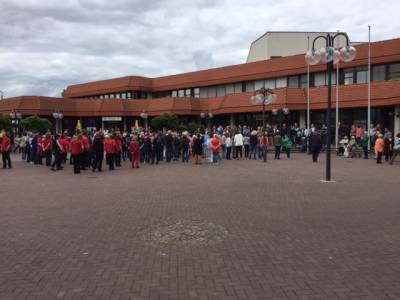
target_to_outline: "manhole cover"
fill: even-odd
[[[180,221],[170,224],[158,224],[147,227],[141,233],[142,239],[148,242],[165,245],[178,244],[203,244],[211,242],[217,242],[222,241],[224,237],[228,235],[229,231],[222,226],[208,222],[192,221]]]

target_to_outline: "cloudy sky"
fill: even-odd
[[[353,41],[364,41],[368,40],[367,24],[372,25],[372,41],[400,37],[400,24],[398,16],[400,5],[398,0],[329,1],[283,0],[146,0],[0,0],[0,88],[7,97],[23,95],[35,95],[58,96],[67,85],[129,75],[137,75],[154,77],[241,63],[245,62],[251,42],[267,31],[347,31]]]

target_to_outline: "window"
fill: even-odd
[[[243,85],[240,81],[240,83],[235,83],[234,86],[234,93],[242,93],[243,91]]]
[[[109,96],[111,95],[108,94],[104,95],[105,100],[106,99],[109,99],[111,97]]]
[[[184,97],[185,95],[184,94],[184,90],[178,90],[178,97]]]
[[[332,85],[336,85],[336,81],[337,75],[336,70],[335,70],[331,72],[331,83]],[[327,76],[326,79],[326,83],[328,83],[328,74],[325,76]],[[339,75],[340,77],[340,73],[339,71]]]
[[[217,90],[215,86],[210,86],[212,87],[208,87],[208,97],[216,97],[217,94]]]
[[[255,90],[259,90],[265,86],[265,81],[263,80],[256,80],[254,84],[254,86]]]
[[[366,70],[360,70],[356,72],[356,75],[357,83],[367,83],[368,79],[368,71]]]
[[[222,86],[217,86],[217,95],[218,97],[225,96],[226,92],[226,90],[225,85],[220,85]]]
[[[391,80],[399,80],[400,78],[400,63],[395,63],[397,64],[390,64],[389,66],[388,75],[388,79]]]
[[[104,95],[100,95],[100,99],[104,99]]]
[[[350,85],[354,83],[354,74],[353,70],[345,70],[344,77],[344,84],[346,85]]]
[[[204,88],[200,88],[200,98],[207,98],[208,96],[208,90],[205,86]]]
[[[110,99],[114,99],[115,97],[115,95],[114,94],[110,94]]]
[[[298,88],[299,86],[299,76],[290,76],[288,79],[288,87],[291,88]]]
[[[200,88],[194,88],[193,91],[194,92],[193,95],[195,98],[199,98],[200,96]]]
[[[384,65],[378,65],[376,66],[372,66],[371,75],[372,76],[371,80],[374,81],[384,81],[386,78],[386,66]]]
[[[275,79],[267,79],[265,82],[265,88],[274,89],[276,88],[276,83]]]
[[[226,87],[226,94],[233,94],[234,92],[234,84],[227,84]]]
[[[319,73],[315,73],[314,76],[314,85],[315,87],[324,86],[326,83],[326,76],[325,72],[321,72]]]
[[[308,77],[306,73],[305,75],[301,75],[300,78],[300,87],[303,88],[307,88],[308,86]]]
[[[132,97],[132,96],[131,92],[127,92],[127,99],[131,99]]]
[[[246,82],[245,83],[245,92],[254,92],[255,88],[254,90],[254,81],[248,81]]]
[[[127,95],[126,97],[127,94],[126,93],[122,93],[121,96],[122,99],[127,99]]]
[[[177,97],[177,91],[175,90],[173,91],[172,92],[172,97]]]
[[[190,89],[186,89],[185,92],[185,97],[191,97],[191,90]]]
[[[276,88],[286,88],[287,86],[287,78],[285,77],[280,77],[282,78],[277,78],[276,81]]]

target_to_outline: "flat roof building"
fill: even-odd
[[[141,121],[141,114],[144,110],[150,118],[165,113],[176,114],[185,122],[202,122],[201,116],[207,113],[213,117],[211,121],[216,125],[242,124],[253,125],[260,125],[262,121],[261,105],[252,105],[250,98],[256,90],[265,87],[274,89],[279,99],[276,103],[267,106],[267,123],[298,123],[306,127],[307,91],[307,67],[303,53],[300,54],[230,66],[155,78],[130,76],[67,86],[61,98],[34,96],[22,96],[0,100],[0,113],[9,113],[13,110],[27,116],[36,114],[51,119],[53,112],[62,112],[64,116],[62,123],[63,127],[73,129],[79,118],[84,127],[98,127],[118,126],[122,129],[128,129],[137,120]],[[396,131],[400,129],[400,38],[371,43],[371,84],[372,122]],[[356,123],[366,127],[367,109],[368,44],[356,45],[357,55],[353,61],[339,64],[339,101],[341,122],[349,125]],[[327,82],[326,65],[322,63],[310,67],[310,96],[311,122],[320,127],[324,123],[327,103]],[[275,113],[283,108],[290,113],[283,115]]]
[[[252,42],[247,59],[247,63],[283,57],[305,53],[309,49],[312,47],[312,42],[317,36],[322,35],[326,36],[328,33],[333,34],[338,32],[301,32],[291,31],[293,32],[285,31],[269,31],[264,34]],[[343,36],[339,36],[335,41],[335,47],[342,47],[346,45],[346,40]],[[315,45],[317,50],[324,46],[324,40],[318,40]],[[361,42],[351,42],[352,46],[361,44]]]

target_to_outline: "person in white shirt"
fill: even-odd
[[[243,150],[242,152],[243,144],[243,136],[239,130],[235,135],[234,137],[234,141],[236,149],[236,158],[239,159],[239,154],[241,160],[243,156]]]
[[[231,159],[232,140],[229,133],[227,133],[229,132],[225,133],[225,138],[226,154],[226,159],[229,160]]]

